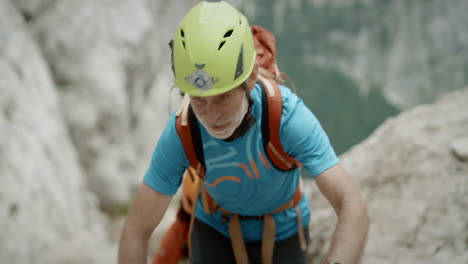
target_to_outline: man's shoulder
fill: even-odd
[[[287,86],[278,83],[278,87],[281,93],[274,95],[276,96],[280,96],[282,103],[282,118],[287,118],[291,113],[295,112],[299,106],[303,104],[302,100],[292,89]],[[258,111],[262,111],[264,108],[262,104],[262,85],[259,81],[256,85],[251,94],[253,100],[259,107]]]
[[[179,136],[176,127],[176,122],[178,122],[176,116],[177,118],[177,111],[173,111],[175,112],[172,112],[168,119],[167,118],[166,124],[162,133],[159,139],[162,140],[172,140]]]
[[[280,96],[281,96],[283,100],[283,105],[285,100],[285,99],[292,98],[296,99],[298,98],[296,94],[289,87],[285,85],[276,83],[277,84],[280,91]],[[252,98],[256,101],[261,101],[262,99],[262,86],[261,82],[257,82],[255,87],[254,88],[251,93]]]

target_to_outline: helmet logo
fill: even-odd
[[[190,76],[185,77],[185,80],[189,82],[196,87],[201,90],[200,93],[201,94],[206,91],[212,88],[213,84],[217,83],[218,82],[218,78],[212,78],[209,74],[208,72],[201,70],[197,70],[192,72]]]

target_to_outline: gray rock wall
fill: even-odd
[[[19,12],[8,2],[2,1],[0,5],[0,170],[1,183],[0,188],[0,227],[2,231],[0,238],[0,258],[3,263],[53,263],[50,256],[73,241],[76,236],[89,233],[88,240],[104,242],[106,236],[103,219],[96,210],[97,199],[85,187],[83,173],[79,161],[79,156],[70,138],[60,105],[60,100],[46,61],[42,55],[40,48],[29,33]],[[110,255],[100,261],[111,260]],[[101,249],[106,249],[105,243],[101,243]]]
[[[448,94],[431,105],[421,105],[388,120],[377,129],[370,137],[341,156],[342,161],[354,180],[359,184],[367,203],[371,220],[371,225],[367,249],[362,263],[441,263],[445,262],[460,263],[468,263],[468,199],[468,163],[466,159],[468,132],[468,88]],[[309,182],[308,186],[313,209],[312,232],[311,238],[316,261],[325,254],[329,244],[329,240],[336,222],[334,214],[320,194],[315,185]]]
[[[46,1],[18,1],[0,0],[0,148],[0,226],[3,230],[0,239],[0,259],[6,263],[115,263],[117,234],[107,232],[112,223],[99,209],[114,214],[130,202],[134,189],[141,180],[155,143],[171,110],[176,106],[179,98],[175,92],[170,95],[171,79],[168,42],[177,23],[189,6],[171,1]]]

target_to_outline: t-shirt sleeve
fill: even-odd
[[[183,174],[189,163],[184,151],[181,141],[177,133],[175,123],[175,114],[172,114],[167,123],[166,126],[157,143],[151,159],[150,164],[144,176],[144,182],[153,189],[161,193],[168,195],[174,195],[177,191],[181,184]]]
[[[301,99],[291,92],[288,88],[282,87],[283,105],[283,113],[281,123],[281,131],[280,133],[281,141],[286,152],[295,157],[314,178],[321,173],[337,164],[339,160],[334,150],[326,133],[318,120]]]

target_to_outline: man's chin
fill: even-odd
[[[229,134],[218,134],[210,133],[211,136],[218,139],[223,140],[227,139],[228,138],[232,135],[232,133],[228,135]]]
[[[216,132],[218,131],[212,131],[209,129],[207,129],[207,131],[211,136],[216,138],[219,139],[223,140],[228,138],[232,135],[234,131],[232,129],[228,129],[225,131]]]

